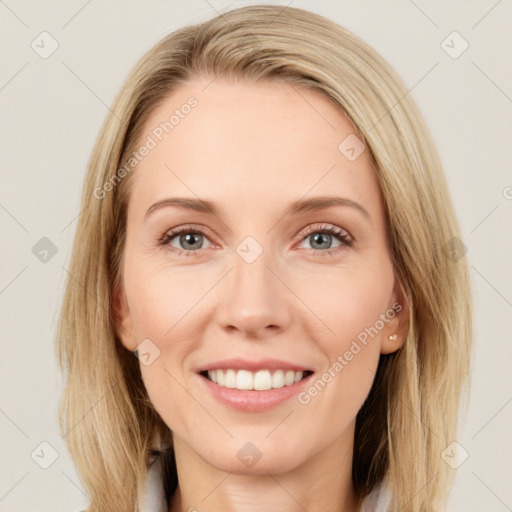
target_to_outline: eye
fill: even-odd
[[[211,243],[204,233],[202,228],[198,226],[193,227],[189,226],[182,226],[164,234],[159,243],[159,245],[163,245],[167,247],[172,251],[180,254],[184,253],[191,256],[191,253],[200,252],[201,249],[205,249],[211,246]]]
[[[336,226],[323,224],[325,225],[313,225],[308,227],[300,233],[301,241],[309,246],[303,247],[307,250],[313,251],[314,254],[329,255],[345,250],[353,244],[354,240],[349,233],[345,230]],[[202,249],[210,248],[212,244],[205,234],[205,230],[200,226],[184,226],[167,231],[159,240],[158,245],[166,247],[172,252],[178,255],[195,256],[202,254]]]
[[[315,253],[323,253],[329,255],[345,249],[352,246],[354,240],[346,230],[332,225],[316,225],[306,228],[305,232],[301,232],[302,240],[308,244],[305,248],[309,250],[315,251]]]

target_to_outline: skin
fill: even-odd
[[[341,111],[320,93],[280,83],[197,79],[171,94],[151,115],[141,141],[193,95],[199,104],[145,157],[132,174],[123,269],[123,287],[115,295],[117,330],[123,344],[131,352],[148,337],[161,353],[148,367],[141,363],[142,378],[155,408],[174,434],[179,486],[171,504],[170,512],[185,511],[192,507],[200,511],[356,511],[360,506],[353,492],[351,473],[355,418],[372,385],[380,354],[393,352],[402,346],[408,326],[408,310],[394,273],[387,245],[383,202],[368,150],[351,162],[337,148],[342,140],[357,132]],[[214,361],[235,357],[250,359],[275,358],[302,364],[314,370],[316,379],[350,348],[357,335],[398,302],[403,309],[305,406],[295,396],[274,408],[260,413],[236,411],[206,392],[196,368]],[[325,195],[345,197],[362,205],[369,217],[351,206],[333,206],[319,211],[285,215],[290,202]],[[150,206],[172,196],[214,201],[220,212],[218,216],[176,207],[158,208],[144,218]],[[163,246],[158,243],[170,229],[186,225],[203,228],[202,236],[180,244],[180,234]],[[323,244],[311,239],[326,226],[335,226],[347,231],[355,241],[349,248],[333,236]],[[235,250],[247,236],[252,236],[264,251],[252,264],[245,261]],[[252,468],[245,467],[236,454],[247,442],[253,443],[263,456]],[[326,248],[341,249],[327,256]],[[398,340],[388,340],[391,334],[398,334]]]

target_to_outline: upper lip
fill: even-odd
[[[198,373],[220,369],[227,370],[227,369],[242,370],[247,370],[253,372],[261,370],[276,370],[280,369],[285,370],[292,370],[297,372],[302,371],[312,371],[311,369],[303,365],[281,360],[273,359],[248,360],[237,358],[230,358],[221,360],[203,365],[197,371]]]

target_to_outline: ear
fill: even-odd
[[[389,319],[382,331],[381,348],[381,354],[389,354],[394,352],[401,348],[404,344],[409,327],[409,313],[410,311],[406,296],[403,290],[403,286],[396,276],[393,292],[391,296],[385,316]]]
[[[113,309],[115,328],[116,334],[125,348],[131,351],[135,351],[136,345],[133,340],[132,329],[132,321],[130,312],[127,301],[126,295],[122,286],[115,286],[113,293]]]

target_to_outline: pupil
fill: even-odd
[[[180,237],[180,241],[183,246],[186,244],[193,245],[191,246],[197,245],[195,246],[200,245],[200,241],[198,244],[197,239],[197,238],[202,235],[191,233],[187,234]],[[201,248],[199,247],[193,247],[196,248]],[[195,242],[193,241],[196,240]]]
[[[321,244],[324,243],[328,245],[330,245],[329,243],[331,235],[324,233],[318,233],[312,236],[315,244],[317,243]]]

